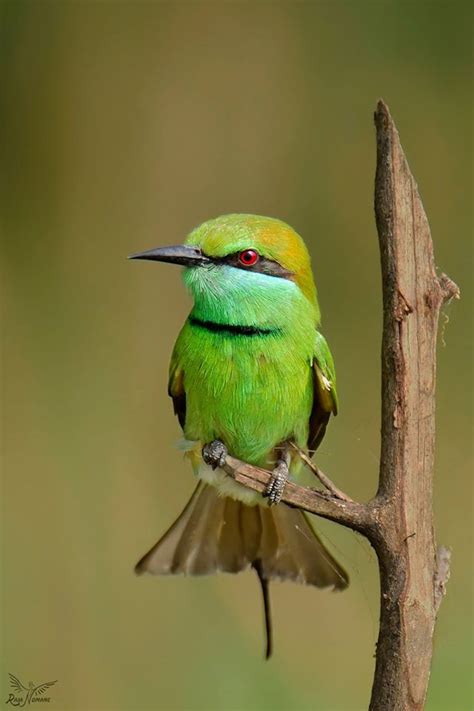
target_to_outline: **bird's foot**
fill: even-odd
[[[268,498],[270,507],[271,506],[279,503],[282,497],[285,485],[289,475],[289,470],[287,462],[281,459],[273,470],[271,479],[263,495],[264,497]]]
[[[218,467],[222,467],[225,463],[228,452],[227,447],[219,440],[215,440],[205,445],[202,450],[202,456],[205,463],[209,465],[214,469]]]

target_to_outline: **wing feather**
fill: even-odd
[[[338,410],[338,404],[334,363],[329,347],[323,335],[317,330],[314,356],[312,365],[313,369],[313,406],[309,422],[308,447],[310,451],[316,450],[323,438],[331,414],[336,415]]]
[[[186,395],[184,387],[184,372],[179,362],[175,347],[171,359],[169,372],[168,393],[173,401],[174,412],[182,428],[184,428],[186,413]]]

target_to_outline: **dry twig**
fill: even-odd
[[[347,501],[354,501],[335,485],[322,471],[310,458],[302,449],[292,442],[291,444],[298,453],[300,457],[308,467],[317,477],[326,489],[335,497]]]

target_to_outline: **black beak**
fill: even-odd
[[[186,266],[201,266],[210,263],[211,260],[203,254],[199,248],[185,245],[178,245],[176,246],[164,247],[149,250],[128,256],[129,259],[137,259],[158,261],[171,263]]]

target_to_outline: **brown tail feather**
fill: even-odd
[[[267,659],[271,652],[271,630],[268,582],[273,579],[290,580],[323,588],[344,589],[348,584],[348,576],[323,545],[309,524],[303,512],[281,504],[272,508],[261,506],[247,506],[240,501],[219,497],[214,488],[200,482],[182,513],[164,535],[137,564],[135,568],[136,573],[204,575],[220,571],[235,573],[250,567],[255,569],[261,582],[264,601],[267,636]]]

